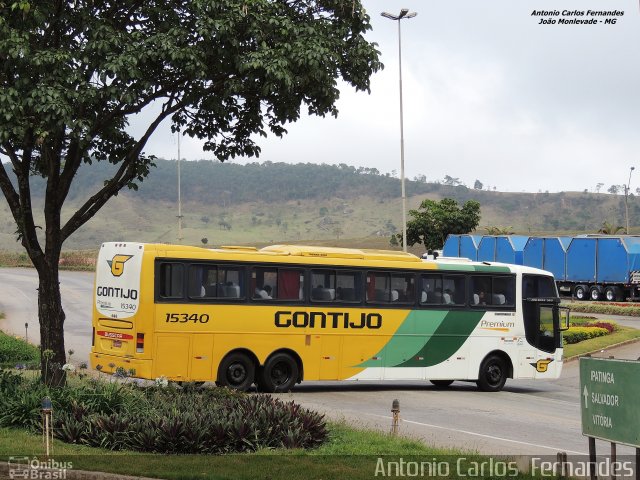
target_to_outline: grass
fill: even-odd
[[[21,339],[4,333],[0,331],[0,367],[14,367],[18,364],[39,365],[40,360],[39,349]],[[0,318],[4,316],[3,314]]]
[[[456,462],[461,457],[465,457],[464,465],[467,469],[472,461],[489,463],[489,458],[458,450],[442,450],[430,448],[419,441],[368,430],[358,430],[341,423],[330,423],[331,441],[324,446],[312,452],[276,450],[261,451],[253,454],[223,455],[155,455],[120,452],[67,444],[54,440],[52,449],[55,462],[71,462],[73,470],[87,470],[170,479],[259,479],[286,478],[290,480],[339,478],[366,479],[373,477],[380,462],[398,462],[401,458],[405,461],[426,462],[447,462],[452,473],[451,478],[461,478],[465,475],[457,475]],[[8,457],[43,457],[42,437],[19,430],[0,428],[0,459],[4,460]],[[517,478],[532,478],[521,473]]]
[[[605,349],[617,344],[640,338],[640,330],[631,327],[617,326],[616,331],[607,335],[586,340],[578,343],[564,346],[564,357],[566,359]]]

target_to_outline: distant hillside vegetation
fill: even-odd
[[[281,242],[308,242],[382,248],[387,247],[390,235],[401,230],[400,180],[388,174],[380,174],[377,170],[344,165],[290,164],[266,162],[243,165],[206,161],[181,162],[183,210],[183,242],[197,245],[244,244],[265,244]],[[624,225],[624,197],[620,195],[568,192],[556,193],[513,193],[478,190],[423,181],[407,181],[408,208],[417,208],[423,199],[455,198],[459,203],[473,198],[481,203],[481,226],[478,233],[485,233],[484,226],[511,227],[517,234],[567,234],[597,231],[604,221],[619,225]],[[175,161],[157,160],[155,168],[137,191],[123,191],[65,244],[66,248],[98,248],[103,241],[117,240],[177,242],[177,167]],[[100,162],[80,169],[69,197],[69,205],[62,214],[68,216],[107,179],[114,166]],[[21,247],[15,241],[15,225],[5,201],[0,201],[0,248],[15,250]],[[45,182],[35,176],[32,181],[35,208],[41,208]],[[631,226],[640,225],[640,202],[630,196],[629,205]],[[636,226],[631,233],[640,232]]]

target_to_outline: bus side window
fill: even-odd
[[[493,278],[493,289],[492,294],[493,304],[497,305],[514,306],[515,290],[515,277],[498,276]]]
[[[427,304],[438,305],[443,303],[442,282],[442,277],[439,275],[422,275],[421,280],[420,303],[423,304]]]
[[[174,263],[163,263],[160,267],[160,296],[166,298],[182,298],[184,295],[184,267],[182,264]]]
[[[453,275],[449,276],[443,276],[443,304],[462,305],[466,304],[465,283],[465,277],[461,275]]]

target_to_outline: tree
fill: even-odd
[[[612,194],[618,194],[620,187],[617,185],[611,185],[607,191]]]
[[[598,231],[598,233],[609,235],[614,235],[625,229],[623,226],[612,224],[614,223],[608,223],[607,221],[603,221],[601,228]]]
[[[512,235],[515,233],[512,226],[505,227],[499,226],[486,226],[488,227],[484,227],[486,231],[487,235],[497,236]]]
[[[474,187],[473,188],[478,190],[482,190],[484,186],[482,182],[480,180],[476,179],[474,183]]]
[[[208,239],[207,237],[203,237],[201,240],[201,242],[203,245],[207,245],[208,243]]]
[[[601,188],[604,186],[604,183],[597,183],[596,188],[596,193],[599,193]]]
[[[410,210],[409,214],[414,218],[407,222],[407,242],[409,246],[422,242],[427,250],[441,249],[448,234],[466,234],[472,231],[480,224],[480,203],[474,200],[468,200],[460,208],[454,199],[445,198],[440,201],[424,200],[418,210]]]
[[[444,185],[457,186],[462,184],[462,183],[459,178],[455,177],[452,177],[448,175],[445,175],[443,182]]]
[[[143,2],[135,0],[76,1],[8,0],[0,3],[0,156],[11,163],[8,170],[0,163],[0,185],[17,226],[17,235],[39,274],[38,306],[42,350],[52,350],[51,364],[60,366],[66,362],[63,333],[65,317],[60,298],[58,264],[63,243],[124,187],[136,189],[152,169],[154,157],[144,154],[145,144],[163,121],[169,118],[173,130],[205,140],[204,147],[222,161],[235,156],[257,156],[261,151],[255,139],[270,132],[281,137],[286,132],[285,124],[299,119],[302,105],[311,115],[337,115],[338,78],[360,90],[369,91],[370,76],[381,68],[375,44],[366,42],[363,34],[372,27],[360,1],[280,0],[194,0],[183,2]],[[111,162],[113,174],[76,211],[60,215],[77,172],[98,162]],[[30,175],[45,178],[44,223],[41,238],[32,213]],[[143,112],[147,123],[142,133],[135,137],[127,130],[129,117]],[[63,369],[46,369],[43,356],[43,371],[48,383],[65,381]]]

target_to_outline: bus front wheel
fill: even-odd
[[[478,380],[476,382],[479,389],[486,392],[496,392],[501,390],[505,384],[507,376],[507,370],[506,365],[503,359],[496,355],[489,355],[483,362],[480,368]]]
[[[296,360],[286,353],[276,353],[267,360],[264,366],[260,371],[258,377],[258,386],[261,391],[272,393],[275,392],[285,392],[291,390],[297,381],[299,374],[299,368]]]
[[[255,376],[255,365],[252,359],[244,353],[238,352],[227,355],[221,363],[219,368],[217,384],[222,386],[241,391],[245,391],[253,384]]]

